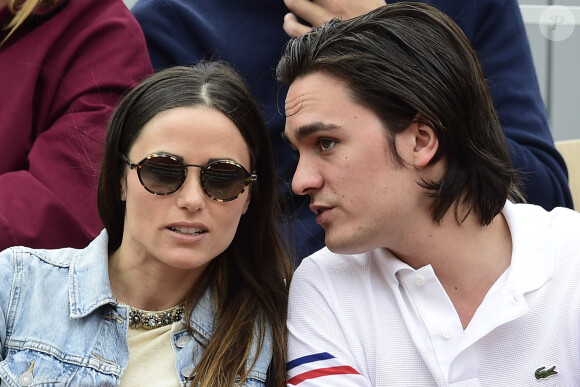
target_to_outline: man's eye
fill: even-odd
[[[336,141],[331,139],[325,139],[323,138],[318,141],[319,146],[322,151],[327,151],[331,149],[336,145]]]

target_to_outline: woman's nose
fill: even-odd
[[[189,172],[182,186],[174,195],[178,195],[177,202],[178,207],[187,209],[188,211],[193,212],[205,207],[206,202],[209,198],[205,194],[202,187],[199,176],[199,173],[191,173],[192,171]]]

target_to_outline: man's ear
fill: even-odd
[[[434,131],[430,126],[419,119],[414,122],[401,132],[395,135],[395,142],[398,155],[407,165],[412,166],[418,169],[423,168],[429,164],[435,155],[438,149],[438,139]]]
[[[429,125],[419,122],[414,124],[410,127],[414,141],[413,158],[413,163],[416,168],[422,168],[428,165],[435,155],[438,149],[438,138],[434,130]]]

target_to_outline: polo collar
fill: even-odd
[[[508,282],[513,283],[522,294],[536,290],[548,281],[554,274],[556,257],[554,245],[550,236],[548,213],[542,207],[528,204],[515,204],[508,201],[502,211],[507,221],[511,233],[512,245],[512,258],[509,271]]]

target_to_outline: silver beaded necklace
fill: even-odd
[[[184,305],[183,303],[165,310],[156,312],[154,311],[147,311],[132,307],[130,307],[129,320],[129,327],[133,329],[145,329],[149,330],[168,325],[181,320],[184,315]]]

